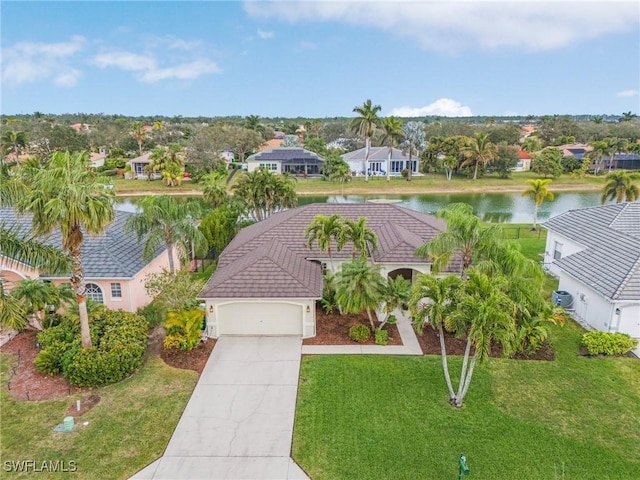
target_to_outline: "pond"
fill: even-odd
[[[462,193],[440,194],[406,195],[384,195],[362,196],[351,195],[343,196],[300,196],[298,202],[300,206],[312,203],[356,203],[375,200],[386,201],[414,210],[425,213],[434,213],[441,208],[451,203],[462,202],[472,205],[476,214],[486,221],[509,223],[528,223],[532,222],[533,202],[529,197],[522,197],[520,193]],[[561,192],[555,193],[555,198],[553,202],[545,201],[539,210],[538,219],[542,221],[571,209],[600,205],[600,193],[596,191],[584,191],[582,192]],[[122,197],[118,203],[118,209],[129,211],[135,211],[136,198],[130,198]]]

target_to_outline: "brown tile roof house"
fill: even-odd
[[[291,328],[306,337],[315,335],[314,301],[322,297],[323,281],[321,262],[328,262],[328,253],[319,250],[315,244],[312,249],[308,248],[304,232],[315,216],[337,214],[349,219],[367,218],[367,226],[377,233],[379,247],[373,253],[373,262],[381,265],[383,275],[398,269],[412,269],[422,272],[430,271],[430,262],[414,255],[415,249],[445,229],[445,222],[432,216],[389,204],[364,203],[360,204],[313,204],[274,214],[265,220],[241,230],[220,256],[217,270],[209,280],[199,296],[207,301],[209,326],[214,325],[212,337],[229,332],[236,334],[252,334],[251,327],[239,332],[225,323],[234,323],[243,315],[253,317],[266,315],[265,310],[266,305],[298,304],[308,315],[302,321],[309,328],[297,328],[300,321],[299,311],[291,311],[292,317],[297,315],[298,320],[291,319]],[[332,254],[336,263],[350,259],[352,254],[352,244],[347,244],[339,253],[332,247]],[[233,304],[233,317],[224,318],[218,307]],[[260,334],[271,333],[266,325],[256,326]],[[279,322],[278,308],[274,306],[272,322]],[[219,323],[224,323],[228,328],[218,328]]]

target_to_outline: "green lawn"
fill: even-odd
[[[637,478],[640,464],[640,361],[627,358],[590,359],[577,356],[581,330],[573,323],[553,332],[553,341],[557,349],[557,359],[553,362],[494,359],[476,369],[464,407],[458,411],[449,405],[439,357],[347,356],[305,356],[302,363],[293,446],[293,457],[314,480],[363,479],[456,479],[458,454],[464,453],[467,457],[472,479],[500,480],[505,479],[611,480]],[[460,357],[450,360],[452,374],[459,371]]]
[[[115,190],[117,195],[134,195],[144,192],[178,194],[187,194],[197,190],[201,190],[201,186],[191,181],[184,181],[180,186],[168,187],[163,180],[152,180],[152,181],[133,179],[126,179],[115,177],[111,177]]]
[[[65,417],[67,408],[75,402],[76,396],[54,401],[20,402],[13,399],[5,389],[11,363],[15,360],[11,354],[0,354],[1,365],[0,374],[2,386],[0,390],[2,462],[8,461],[33,460],[40,462],[51,460],[75,461],[78,469],[72,478],[93,479],[106,479],[127,478],[161,456],[197,381],[197,374],[192,371],[171,368],[158,358],[150,359],[133,377],[114,385],[95,389],[91,392],[101,396],[101,402],[75,421],[80,422],[90,422],[88,426],[78,428],[70,434],[55,433],[51,430]],[[22,475],[6,473],[3,467],[2,473],[10,479]]]

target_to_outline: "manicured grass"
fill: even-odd
[[[71,396],[61,400],[34,402],[19,402],[13,399],[6,390],[7,379],[14,357],[8,354],[0,354],[1,366],[0,374],[2,386],[0,390],[2,461],[34,460],[38,462],[54,460],[76,461],[78,471],[72,477],[87,479],[106,479],[127,478],[161,456],[196,383],[197,375],[194,371],[173,369],[157,358],[151,359],[134,376],[118,384],[96,389],[91,392],[101,397],[101,402],[75,421],[90,423],[85,427],[78,427],[74,432],[66,434],[54,433],[53,429],[66,415],[67,408],[75,402],[76,397]],[[4,473],[10,478],[28,475],[10,474]]]
[[[344,184],[344,195],[380,194],[389,193],[422,194],[448,192],[477,192],[524,191],[527,187],[526,180],[540,178],[537,174],[530,172],[513,173],[510,179],[502,179],[495,175],[490,175],[474,180],[459,176],[455,176],[449,182],[443,174],[429,174],[422,176],[414,176],[411,183],[400,177],[392,177],[388,183],[385,177],[370,177],[369,181],[365,182],[364,177],[354,177],[351,182]],[[563,175],[553,180],[549,187],[550,191],[565,190],[599,190],[604,183],[604,177],[588,176],[584,178],[575,178],[568,175]],[[340,184],[319,178],[298,179],[296,190],[300,194],[317,195],[321,194],[332,195],[341,195],[341,189]]]
[[[111,177],[117,195],[133,195],[145,192],[175,194],[187,194],[192,192],[201,190],[201,186],[191,181],[185,181],[179,186],[168,187],[163,180],[154,180],[150,181],[137,179],[126,179],[115,177]]]
[[[345,356],[305,356],[302,363],[292,455],[314,480],[331,479],[454,479],[457,475],[457,458],[460,453],[466,454],[471,472],[470,478],[491,480],[504,479],[532,480],[565,479],[595,480],[636,478],[640,467],[640,361],[628,358],[589,359],[577,356],[581,329],[573,324],[554,330],[552,339],[557,349],[557,359],[553,362],[492,359],[476,369],[464,408],[458,410],[449,405],[439,357]],[[460,358],[452,358],[450,364],[452,373],[459,374]]]

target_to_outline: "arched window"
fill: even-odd
[[[96,284],[92,283],[88,283],[85,285],[86,297],[98,303],[104,303],[102,289]]]

